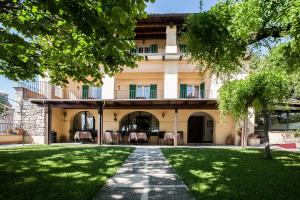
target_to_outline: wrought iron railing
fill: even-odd
[[[163,99],[164,97],[163,90],[151,90],[149,91],[145,90],[141,91],[135,90],[115,90],[115,99]]]
[[[178,98],[181,99],[216,99],[217,97],[217,91],[213,90],[200,90],[198,91],[190,92],[186,90],[182,90],[178,91]]]
[[[33,82],[20,82],[19,81],[18,86],[23,88],[23,98],[28,99],[26,98],[37,99],[68,99],[72,100],[81,99],[101,99],[101,88],[99,87],[89,87],[85,88],[79,87],[71,88],[56,86],[44,81],[35,81]]]
[[[161,46],[153,44],[154,45],[150,45],[138,46],[134,49],[132,49],[131,48],[130,53],[135,54],[141,55],[150,54],[164,54],[165,52],[165,46]]]
[[[14,124],[10,123],[0,123],[0,134],[11,134],[13,133],[13,129],[15,128]]]

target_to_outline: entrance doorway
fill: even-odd
[[[212,143],[213,141],[213,121],[211,117],[207,114],[205,113],[199,112],[191,115],[188,120],[188,143]]]

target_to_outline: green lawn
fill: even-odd
[[[167,148],[162,151],[178,174],[188,186],[194,196],[198,199],[251,199],[255,200],[262,199],[282,199],[286,200],[288,199],[295,200],[300,198],[300,153],[278,152],[280,151],[273,152],[274,160],[266,160],[262,159],[262,154],[261,150],[253,149],[244,150],[234,149],[209,149]]]
[[[133,148],[112,147],[114,148],[105,147],[69,145],[67,146],[54,146],[30,146],[22,148],[14,148],[0,149],[0,199],[34,199],[49,199],[53,200],[62,199],[66,200],[86,199],[91,200],[99,190],[105,183],[108,178],[115,174],[117,169],[127,158]]]

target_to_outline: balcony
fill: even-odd
[[[178,60],[179,59],[181,60],[183,56],[186,52],[186,45],[180,44],[182,45],[174,46],[167,46],[163,45],[163,46],[155,44],[151,44],[153,45],[146,45],[138,46],[134,49],[131,50],[130,53],[140,55],[138,56],[142,56],[146,59],[144,60],[166,60],[170,59],[174,60],[174,59]]]
[[[59,86],[56,86],[44,81],[38,81],[34,82],[20,82],[18,83],[18,87],[22,88],[23,96],[21,96],[25,99],[66,99],[70,100],[91,99],[101,99],[101,88],[97,87],[94,87],[84,86],[71,89],[69,88],[63,88]]]
[[[141,91],[135,90],[115,90],[115,99],[144,99],[142,100],[149,99],[163,99],[164,97],[163,90],[154,90],[156,91],[150,90],[139,90]]]
[[[69,88],[64,88],[47,83],[49,82],[40,81],[35,82],[22,82],[18,83],[18,87],[22,89],[22,98],[27,99],[55,99],[78,100],[98,100],[102,99],[102,92],[101,88],[97,87],[93,87],[85,85],[79,87]],[[127,100],[131,99],[138,100],[151,100],[155,99],[164,100],[164,92],[169,92],[162,90],[158,90],[153,87],[149,86],[145,86],[141,87],[139,86],[132,90],[114,90],[114,99],[120,99]],[[217,91],[213,90],[188,90],[181,90],[177,91],[177,99],[188,99],[192,100],[211,99],[217,99]]]
[[[213,90],[205,90],[191,91],[184,91],[180,90],[179,92],[178,90],[178,99],[193,99],[195,100],[200,99],[217,99],[217,91]]]

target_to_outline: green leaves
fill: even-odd
[[[261,49],[264,48],[276,48],[279,41],[284,42],[286,46],[280,57],[289,61],[291,57],[296,58],[300,56],[300,0],[272,0],[268,1],[260,0],[251,0],[233,1],[229,0],[227,1],[220,1],[208,11],[195,14],[188,18],[186,22],[186,27],[187,31],[185,37],[187,44],[187,50],[193,61],[199,64],[200,70],[210,70],[210,72],[219,76],[229,76],[243,69],[240,63],[247,56],[247,52],[251,52],[255,48]],[[299,69],[298,59],[295,59],[296,63],[291,66],[295,66]]]
[[[6,97],[2,95],[0,95],[0,119],[5,116],[7,111],[8,111],[8,108],[6,106],[6,102],[8,101]]]
[[[98,1],[94,0],[72,1],[67,0],[51,1],[34,1],[26,0],[22,2],[22,10],[14,9],[9,12],[13,13],[1,13],[0,20],[2,24],[0,38],[0,74],[14,80],[22,80],[31,79],[38,75],[42,75],[46,72],[54,84],[67,84],[70,80],[92,84],[100,83],[104,73],[111,75],[121,71],[125,67],[136,67],[135,61],[139,58],[128,53],[132,47],[132,41],[135,35],[134,31],[137,19],[146,16],[144,10],[146,5],[144,0],[135,0],[113,1],[102,0]]]
[[[246,79],[242,80],[229,81],[222,86],[219,92],[218,106],[220,110],[222,115],[230,114],[236,119],[241,119],[245,116],[247,116],[247,111],[248,107],[254,107],[258,111],[263,110],[273,110],[278,103],[284,103],[291,97],[291,93],[290,80],[286,73],[282,70],[268,69],[262,69],[264,70],[254,73],[250,74]]]
[[[211,73],[215,74],[219,76],[226,76],[236,72],[241,69],[240,59],[242,58],[246,49],[246,45],[245,44],[235,40],[230,33],[227,28],[229,21],[230,15],[227,11],[221,10],[227,7],[223,5],[215,8],[210,11],[192,15],[192,16],[187,19],[186,24],[187,31],[184,36],[187,44],[187,50],[191,57],[195,62],[199,64],[200,70],[205,70],[209,69]]]

